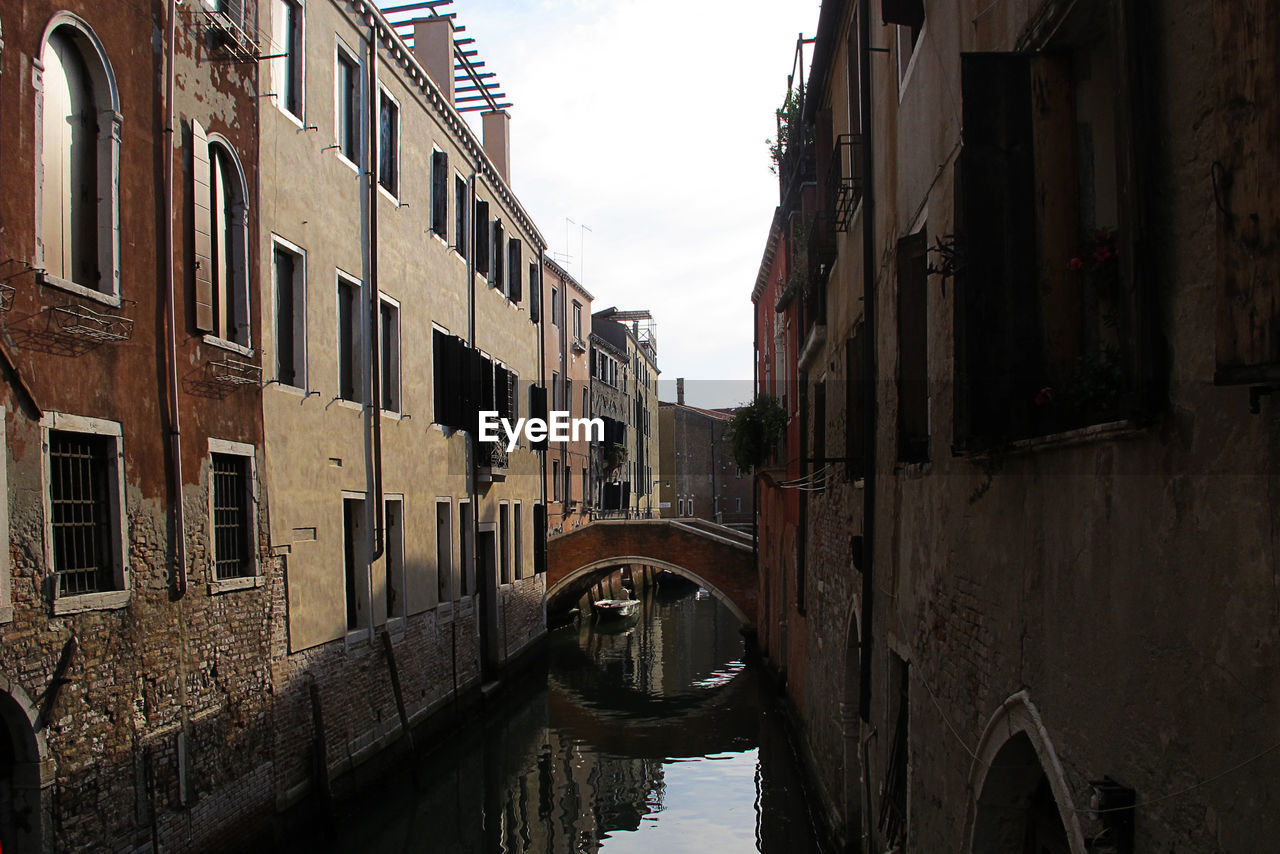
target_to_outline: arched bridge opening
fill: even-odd
[[[661,519],[657,520],[604,520],[595,522],[548,540],[547,604],[550,611],[576,600],[598,581],[620,566],[644,566],[668,570],[696,582],[721,600],[748,629],[755,626],[758,585],[750,539],[733,530],[708,523]]]

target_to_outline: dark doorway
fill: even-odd
[[[24,712],[10,696],[0,693],[0,850],[8,854],[40,851],[40,796],[39,759],[33,731]]]
[[[1070,847],[1059,809],[1032,742],[1025,733],[1017,733],[1002,747],[993,760],[978,802],[972,851],[984,854],[1068,854]]]
[[[500,663],[498,651],[499,642],[498,621],[498,591],[496,537],[494,530],[480,530],[476,543],[477,571],[477,587],[481,594],[482,632],[482,659],[486,677],[496,672]]]

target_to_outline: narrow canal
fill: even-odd
[[[310,823],[305,841],[291,833],[297,851],[444,852],[569,854],[573,852],[783,852],[799,854],[818,850],[796,763],[777,711],[763,690],[760,674],[746,660],[738,623],[728,609],[696,587],[671,583],[645,594],[639,616],[613,623],[590,620],[551,633],[546,665],[462,727],[441,738],[443,745],[362,783],[358,796],[340,799]]]

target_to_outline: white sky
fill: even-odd
[[[594,308],[650,309],[655,318],[663,399],[674,399],[674,378],[687,376],[687,402],[705,406],[733,405],[751,398],[752,355],[751,294],[778,194],[765,140],[775,135],[774,110],[783,98],[798,33],[814,34],[820,0],[684,0],[665,4],[635,0],[457,0],[439,11],[454,12],[479,53],[511,102],[512,187],[537,223],[555,256],[595,297]],[[380,0],[388,7],[404,0]]]

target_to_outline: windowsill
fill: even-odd
[[[437,241],[447,248],[451,248],[446,237],[440,234],[433,229],[428,229],[428,234]]]
[[[108,306],[119,308],[122,304],[122,299],[117,295],[105,293],[47,273],[41,273],[38,278],[41,285],[63,290],[69,293],[95,301]]]
[[[202,340],[207,344],[236,353],[243,356],[251,358],[256,355],[254,349],[220,337],[210,333],[203,336]]]
[[[930,460],[916,461],[904,461],[898,460],[893,469],[894,473],[911,479],[919,478],[927,475],[930,473],[932,465]]]
[[[304,119],[292,113],[284,104],[284,100],[279,94],[270,97],[273,103],[281,115],[298,127],[299,131],[305,129]]]
[[[362,643],[371,643],[373,635],[370,628],[362,628],[347,631],[344,637],[344,644],[347,649]]]
[[[441,624],[447,625],[453,622],[454,618],[454,602],[452,600],[439,603],[436,607],[437,622]]]
[[[8,623],[13,621],[13,609],[11,605],[7,605],[3,606],[0,606],[0,623]]]
[[[396,410],[380,409],[381,417],[398,422],[405,419],[406,417],[403,412]]]
[[[360,166],[356,163],[349,159],[346,155],[342,153],[340,149],[335,149],[335,155],[340,163],[344,164],[359,176],[361,170]]]
[[[1049,449],[1065,448],[1100,441],[1138,437],[1145,432],[1146,428],[1132,419],[1122,419],[1116,421],[1101,423],[1064,431],[1016,440],[1000,448],[978,450],[966,452],[962,450],[955,455],[978,459],[989,458],[1005,453],[1026,453]]]
[[[338,398],[336,401],[339,406],[350,410],[363,412],[365,405],[363,403],[342,398]]]
[[[382,628],[391,636],[393,643],[403,639],[406,633],[407,621],[406,617],[394,617],[388,619]]]
[[[277,380],[269,383],[271,387],[294,396],[305,398],[311,395],[305,388],[286,384]]]
[[[389,201],[397,208],[401,208],[401,203],[399,197],[379,181],[378,186],[379,194],[384,197]]]
[[[219,595],[237,591],[262,587],[264,583],[263,576],[258,575],[224,579],[215,579],[209,582],[207,586],[209,595]]]
[[[122,590],[60,597],[55,599],[53,603],[53,615],[64,615],[81,613],[100,610],[114,610],[121,609],[127,606],[130,595],[130,590]]]

